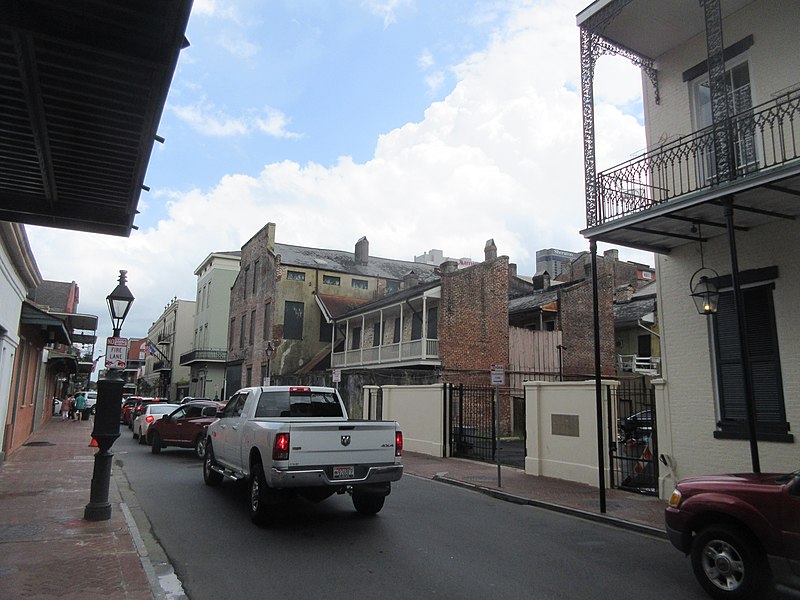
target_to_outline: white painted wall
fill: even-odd
[[[403,433],[404,445],[405,450],[439,457],[444,456],[444,440],[443,387],[439,384],[432,385],[404,386],[382,386],[383,394],[383,405],[382,418],[386,420],[394,420],[398,422]],[[371,389],[377,389],[373,386],[365,386],[362,394],[364,410],[362,418],[371,418],[366,412],[369,406],[368,397]]]
[[[723,43],[727,47],[752,34],[755,42],[742,57],[747,57],[750,72],[752,101],[754,106],[772,99],[774,94],[800,82],[800,75],[796,58],[800,53],[800,36],[796,35],[800,11],[796,0],[762,0],[749,4],[723,22]],[[643,73],[644,101],[648,148],[691,132],[694,128],[690,107],[690,84],[682,80],[682,73],[708,57],[704,31],[686,43],[656,58],[661,105],[655,105],[652,87]]]
[[[675,249],[670,255],[658,257],[659,316],[662,328],[663,386],[657,389],[657,414],[659,437],[659,452],[671,458],[674,474],[661,472],[661,493],[663,498],[671,492],[674,479],[705,473],[743,472],[751,470],[749,442],[745,440],[718,440],[713,437],[718,417],[712,342],[711,319],[698,314],[689,295],[689,279],[700,263],[698,246],[694,244]],[[779,274],[773,292],[787,421],[796,427],[800,420],[800,330],[800,321],[797,317],[797,302],[800,297],[800,247],[796,244],[800,236],[800,222],[781,221],[736,234],[740,271],[777,265]],[[762,472],[786,472],[800,467],[800,454],[796,443],[758,442]],[[723,275],[731,273],[727,237],[718,235],[704,245],[705,264]]]
[[[551,477],[599,486],[596,402],[595,381],[579,382],[525,382],[527,445],[526,449],[525,472],[531,475]],[[577,416],[579,424],[579,433],[577,437],[552,434],[552,414]],[[604,424],[608,421],[606,397],[608,386],[616,386],[617,382],[603,381],[602,419]],[[607,452],[604,463],[606,486],[611,479]],[[604,440],[603,448],[608,448],[608,440]],[[604,436],[608,428],[603,425]]]

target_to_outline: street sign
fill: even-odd
[[[505,369],[504,365],[498,364],[492,364],[490,370],[490,377],[491,385],[498,386],[505,385]]]
[[[128,339],[119,337],[111,337],[107,339],[105,361],[105,369],[125,369],[127,365],[128,347]]]
[[[337,383],[341,382],[341,369],[333,369],[332,372],[332,381],[333,383]]]

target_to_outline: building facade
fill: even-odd
[[[158,396],[176,402],[188,394],[191,372],[189,366],[180,364],[180,355],[191,350],[194,326],[195,302],[173,298],[165,307],[164,311],[148,330],[148,350],[144,368],[142,395]]]
[[[595,2],[579,14],[586,169],[587,227],[583,234],[590,239],[657,252],[657,295],[663,380],[656,386],[658,449],[668,468],[660,472],[660,494],[668,496],[676,479],[700,473],[749,471],[791,471],[796,469],[797,446],[790,424],[799,420],[800,350],[796,344],[800,323],[792,314],[800,285],[797,248],[800,183],[800,99],[798,67],[800,4],[791,0],[675,0],[669,3],[607,0]],[[598,171],[595,163],[592,94],[595,60],[604,53],[623,54],[642,67],[647,151],[616,167]]]
[[[216,399],[226,399],[234,390],[225,390],[225,381],[229,322],[230,292],[239,272],[241,251],[212,253],[194,270],[197,278],[197,293],[195,307],[193,340],[191,350],[180,355],[180,364],[190,368],[189,396]]]
[[[357,241],[353,252],[280,244],[275,242],[276,225],[270,222],[242,247],[240,271],[231,290],[228,330],[228,387],[254,385],[274,376],[291,376],[329,369],[333,329],[324,312],[324,306],[352,307],[399,290],[404,277],[413,272],[421,282],[435,279],[434,266],[369,256],[369,241],[364,237]]]

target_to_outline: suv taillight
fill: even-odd
[[[289,456],[290,442],[290,437],[289,433],[280,433],[276,435],[273,447],[272,460],[288,460]]]
[[[401,431],[396,431],[395,448],[395,456],[402,456],[403,448],[403,435]]]

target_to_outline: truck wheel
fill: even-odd
[[[223,481],[223,475],[215,471],[210,467],[215,464],[214,457],[213,448],[211,444],[206,444],[206,452],[203,464],[203,475],[206,485],[213,486],[217,486]]]
[[[194,449],[195,449],[196,456],[202,459],[205,457],[206,451],[206,439],[204,435],[199,435],[195,441]]]
[[[150,434],[151,450],[151,454],[160,454],[162,447],[161,438],[160,440],[160,435],[157,430]]]
[[[268,488],[261,463],[254,463],[251,468],[251,473],[249,481],[249,491],[248,495],[249,503],[249,511],[252,522],[260,526],[269,525],[274,522],[274,506],[270,505],[267,499],[268,493]]]
[[[692,543],[691,560],[695,576],[700,584],[710,596],[719,599],[733,599],[754,597],[768,578],[769,568],[757,543],[744,531],[734,526],[723,524],[716,524],[701,530]]]
[[[352,496],[353,505],[358,513],[364,515],[376,515],[382,508],[385,501],[385,496],[365,493],[360,493],[354,489]]]

